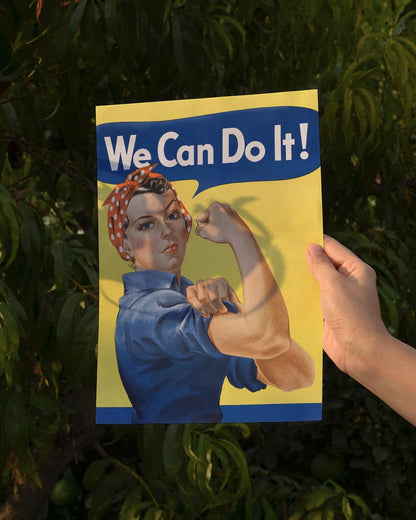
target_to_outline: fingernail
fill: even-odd
[[[314,243],[310,243],[307,248],[307,253],[310,255],[322,254],[322,247],[318,244]]]

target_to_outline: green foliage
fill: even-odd
[[[342,487],[334,482],[328,480],[328,483],[321,487],[310,491],[304,498],[301,505],[297,509],[297,511],[290,515],[289,520],[324,520],[341,519],[352,520],[355,518],[365,519],[366,518],[377,518],[370,514],[368,507],[360,497],[354,494],[346,493]]]
[[[208,512],[208,517],[213,518],[227,513],[232,514],[238,503],[249,489],[250,485],[247,465],[244,454],[238,443],[235,432],[239,429],[246,435],[250,433],[246,426],[232,429],[225,425],[218,424],[212,427],[203,427],[195,425],[144,426],[135,438],[139,456],[127,457],[107,458],[93,461],[87,468],[82,482],[88,491],[86,502],[90,509],[89,518],[102,518],[106,512],[120,509],[120,518],[130,518],[145,512],[150,518],[158,512],[165,518],[186,518],[195,517]],[[144,476],[139,476],[137,469],[140,465]]]
[[[413,518],[415,509],[415,430],[325,360],[324,421],[317,424],[213,426],[179,425],[105,429],[101,445],[95,441],[82,450],[76,448],[76,418],[83,413],[70,401],[76,389],[95,386],[95,353],[97,338],[97,269],[95,175],[96,170],[94,105],[318,88],[320,97],[324,218],[326,231],[342,240],[376,269],[383,316],[391,332],[416,345],[416,164],[416,3],[408,0],[297,0],[220,0],[214,3],[202,0],[95,0],[0,1],[0,457],[0,501],[5,503],[13,488],[31,480],[43,486],[47,479],[41,471],[63,446],[74,445],[71,464],[50,487],[52,498],[43,513],[50,518],[218,518],[283,519],[378,518]]]

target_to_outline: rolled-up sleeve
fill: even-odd
[[[165,289],[158,289],[141,295],[139,299],[130,303],[125,312],[120,308],[119,323],[129,337],[127,342],[133,350],[139,349],[141,354],[154,358],[162,354],[176,360],[185,359],[190,355],[201,354],[215,357],[223,356],[216,348],[208,336],[208,329],[211,318],[204,318],[191,307],[187,301],[185,296],[178,292]]]
[[[266,388],[265,384],[257,379],[257,367],[253,359],[230,356],[227,371],[227,376],[230,384],[238,388],[246,388],[252,392],[254,392]]]
[[[141,362],[145,360],[152,363],[158,363],[161,359],[165,365],[168,359],[173,363],[180,360],[190,360],[196,355],[202,355],[210,358],[221,359],[227,362],[226,374],[230,383],[237,388],[246,388],[253,392],[267,387],[257,379],[257,367],[253,359],[227,355],[220,353],[210,339],[208,333],[208,328],[212,318],[205,318],[192,308],[183,294],[177,291],[163,288],[149,291],[141,291],[136,298],[130,298],[128,302],[120,306],[116,331],[116,342],[122,349],[126,349],[132,360],[136,359]],[[230,312],[238,312],[233,305],[226,302],[227,307]]]

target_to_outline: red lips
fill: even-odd
[[[177,249],[178,251],[178,246],[176,243],[172,243],[168,245],[162,252],[167,254],[171,254],[176,253]]]

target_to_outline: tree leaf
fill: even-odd
[[[59,359],[66,363],[72,363],[72,341],[79,314],[79,304],[83,301],[85,297],[83,294],[73,293],[66,298],[59,314],[56,329],[57,347]]]
[[[214,441],[213,443],[213,455],[219,459],[220,467],[217,473],[217,478],[220,478],[220,482],[219,486],[217,486],[220,491],[226,488],[230,480],[231,472],[231,467],[230,463],[229,458],[224,450],[218,446]]]
[[[3,329],[6,340],[5,351],[7,356],[12,356],[18,352],[20,337],[18,326],[16,321],[11,311],[6,303],[0,301],[0,327]]]
[[[227,440],[223,439],[216,439],[216,443],[223,447],[230,456],[238,468],[238,472],[240,479],[238,487],[234,494],[236,498],[242,495],[249,489],[250,485],[247,463],[246,459],[242,450],[233,443]]]
[[[262,497],[261,501],[262,507],[264,511],[264,517],[263,515],[264,520],[278,520],[278,517],[272,506],[268,500]]]
[[[353,514],[352,509],[347,497],[343,495],[342,500],[342,510],[344,517],[348,520],[352,520],[353,518]]]
[[[83,479],[83,483],[84,487],[88,490],[92,490],[96,487],[103,477],[107,469],[111,464],[109,460],[105,459],[99,459],[92,462],[87,468],[84,474]]]
[[[163,463],[167,475],[172,481],[176,481],[179,472],[184,462],[182,453],[179,448],[182,448],[182,434],[183,426],[181,425],[172,424],[167,427],[163,443]]]
[[[153,425],[147,424],[142,427],[137,439],[137,445],[146,469],[146,476],[150,479],[158,479],[165,471],[163,463],[163,449],[162,449],[166,431],[165,426],[160,424],[155,424]]]
[[[312,511],[308,513],[306,517],[306,520],[322,520],[323,512],[321,511]]]
[[[5,416],[4,415],[5,433],[10,445],[18,457],[26,457],[25,460],[29,463],[30,461],[27,455],[29,448],[30,438],[30,434],[32,427],[32,422],[31,417],[26,408],[22,392],[14,391],[10,393],[4,410]]]
[[[361,497],[356,494],[352,493],[348,493],[347,496],[349,500],[353,502],[358,506],[361,508],[362,512],[366,515],[370,514],[370,510],[365,502]]]
[[[71,265],[72,265],[72,256],[68,247],[66,243],[62,240],[55,240],[51,246],[51,250],[54,260],[54,265],[55,281],[56,287],[58,291],[62,292],[66,291],[69,282]]]
[[[192,461],[196,463],[198,462],[198,458],[193,448],[193,443],[194,429],[194,425],[187,424],[184,425],[182,441],[183,441],[183,447],[186,454]]]
[[[233,55],[233,48],[232,41],[230,37],[225,29],[218,21],[213,18],[212,17],[211,22],[215,29],[217,36],[219,36],[222,40],[223,41],[228,52],[228,56],[231,60],[232,59]]]
[[[335,507],[333,504],[329,503],[325,508],[323,515],[323,519],[321,520],[336,520],[335,514],[336,512]]]
[[[173,13],[170,19],[171,20],[172,36],[172,42],[173,52],[178,69],[181,76],[184,77],[186,69],[186,62],[185,58],[183,37],[181,25],[177,14]]]
[[[352,88],[346,87],[344,91],[343,100],[343,116],[342,118],[344,135],[347,143],[351,143],[352,139],[352,130],[350,125],[352,110],[353,97],[353,93]]]
[[[4,263],[3,270],[7,269],[14,259],[17,253],[19,244],[19,234],[18,219],[16,207],[7,189],[0,183],[0,210],[6,221],[9,231],[9,236],[8,238],[11,246],[7,247],[7,244],[0,244],[0,264]]]
[[[140,519],[140,514],[144,511],[153,506],[153,502],[144,500],[143,501],[141,489],[137,488],[127,495],[120,512],[119,520],[127,520]]]
[[[42,260],[44,245],[44,241],[39,229],[37,220],[34,214],[25,203],[21,203],[19,206],[20,219],[22,223],[20,227],[20,239],[21,245],[27,259],[33,263],[35,267],[42,268]]]
[[[70,19],[69,24],[69,30],[72,35],[78,28],[79,28],[83,14],[84,14],[85,8],[87,4],[87,0],[81,0],[76,7]]]
[[[197,478],[198,486],[201,490],[206,491],[213,496],[214,494],[211,485],[211,478],[213,466],[212,463],[212,446],[210,436],[204,433],[199,436],[197,447],[197,455],[198,459],[197,468]]]
[[[308,494],[305,498],[304,506],[307,511],[321,507],[323,503],[327,501],[328,499],[333,497],[337,495],[336,491],[325,486],[313,491]]]

